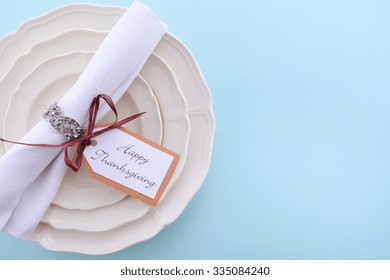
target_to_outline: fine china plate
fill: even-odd
[[[137,219],[126,223],[114,229],[91,234],[85,231],[57,229],[45,223],[40,224],[31,238],[49,250],[68,251],[87,254],[104,254],[117,251],[152,237],[159,232],[162,228],[171,223],[178,217],[201,186],[206,176],[210,162],[214,132],[214,118],[211,105],[211,97],[209,91],[196,62],[186,47],[179,40],[167,33],[157,47],[156,52],[171,68],[188,102],[191,129],[187,159],[183,169],[176,181],[159,205],[144,213]],[[16,59],[34,45],[72,29],[80,29],[88,28],[97,31],[108,31],[125,10],[125,8],[75,4],[59,8],[35,19],[27,21],[14,33],[0,41],[0,58],[6,56],[8,61],[0,66],[0,77],[5,75]],[[0,92],[3,100],[7,101],[6,93]],[[77,220],[77,213],[72,217]]]
[[[32,76],[29,74],[42,63],[52,58],[76,51],[91,52],[97,49],[107,34],[107,31],[78,30],[69,30],[38,43],[32,46],[28,52],[16,58],[14,63],[0,82],[0,91],[4,93],[2,98],[5,102],[5,97],[16,91],[20,82],[26,76]],[[100,183],[95,184],[92,193],[90,188],[80,188],[85,186],[85,182],[82,185],[81,182],[90,180],[89,176],[85,176],[85,172],[80,171],[72,177],[66,176],[66,178],[73,178],[72,182],[65,187],[60,188],[58,193],[53,203],[59,206],[70,209],[91,209],[112,204],[125,197],[125,194],[113,189],[108,189]],[[34,107],[33,116],[29,121],[15,128],[9,129],[3,134],[9,139],[18,139],[36,122],[45,106],[59,100],[59,98],[65,91],[64,87],[70,87],[71,82],[74,81],[81,72],[79,64],[86,65],[90,57],[83,60],[79,59],[73,67],[78,69],[78,73],[66,83],[62,83],[62,88],[58,88],[58,81],[56,84],[57,88],[48,95],[46,99],[41,101],[40,107]],[[143,116],[143,119],[147,121],[151,118],[159,118],[160,125],[152,121],[149,126],[144,126],[144,136],[158,143],[161,143],[162,133],[161,118],[157,101],[153,100],[152,91],[148,99],[156,104],[144,110],[149,113]],[[132,91],[140,89],[151,91],[149,85],[139,76],[132,87]],[[133,98],[137,99],[135,103],[139,103],[138,95],[134,93]],[[0,114],[0,120],[5,114],[5,108]],[[6,120],[4,127],[13,123]],[[119,110],[120,113],[124,112],[128,115],[128,110]],[[16,104],[23,105],[28,105],[33,102],[26,104],[22,102]],[[26,87],[25,92],[30,91],[31,87]],[[13,113],[17,111],[8,109],[7,111]],[[0,126],[0,135],[3,130],[3,126]],[[99,188],[99,192],[95,192],[95,188]],[[62,73],[57,70],[52,73]],[[16,110],[19,112],[26,112],[23,110]],[[44,85],[36,85],[42,88]],[[8,54],[15,55],[15,52]],[[0,146],[4,146],[2,142]]]
[[[40,61],[44,61],[53,56],[60,56],[64,53],[76,50],[88,51],[97,49],[101,42],[107,34],[107,31],[98,31],[83,29],[76,29],[67,31],[38,43],[30,48],[28,53],[24,54],[17,58],[15,63],[8,72],[0,83],[0,89],[4,89],[7,93],[12,91],[17,83],[34,65],[36,68]],[[69,209],[92,209],[112,204],[123,198],[125,194],[115,191],[102,191],[98,194],[89,192],[89,189],[84,188],[85,184],[79,182],[92,181],[86,173],[81,171],[77,175],[70,172],[72,176],[71,184],[65,184],[68,186],[60,188],[58,194],[53,202],[53,204]],[[39,79],[35,79],[35,75],[26,74],[30,77],[30,84],[38,80],[35,85],[23,86],[25,92],[30,92],[32,86],[39,88],[46,91],[50,90],[50,94],[43,94],[44,98],[40,98],[42,106],[52,103],[57,100],[65,92],[62,88],[69,88],[72,82],[64,82],[64,77],[54,77],[47,82],[51,83],[55,80],[54,86],[41,85]],[[39,113],[45,109],[35,106],[33,112],[35,114],[32,118],[28,117],[30,125],[26,123],[14,130],[11,123],[6,121],[3,127],[8,130],[3,133],[9,139],[19,139],[35,122],[40,117]],[[155,135],[149,138],[153,131],[160,134],[162,129],[155,127],[152,123],[149,127],[145,127],[146,133],[143,135],[159,144],[160,142]],[[185,157],[185,150],[179,149],[181,159],[171,180],[172,184],[183,166]],[[79,62],[74,65],[70,64],[74,69],[78,69],[78,64],[86,64],[90,59],[86,59]],[[173,111],[181,112],[175,108],[176,103],[170,105],[166,112]],[[11,111],[12,118],[20,110],[15,110],[14,105]],[[45,71],[51,73],[62,73],[58,70],[54,69]],[[81,72],[81,70],[69,80],[74,81]],[[96,188],[100,189],[102,184],[96,184],[93,190],[94,192]],[[145,110],[156,114],[159,110]],[[18,119],[27,120],[27,116],[25,115]],[[25,104],[26,102],[19,102],[15,104]],[[180,142],[180,136],[175,139]],[[61,84],[59,88],[52,88]],[[24,94],[24,96],[32,96],[29,94]],[[59,64],[57,68],[62,68]],[[75,187],[78,191],[74,192]],[[188,126],[185,130],[189,130]],[[182,143],[187,143],[187,140]]]
[[[85,231],[65,229],[57,229],[43,223],[39,225],[31,238],[50,250],[75,252],[94,255],[106,254],[114,252],[151,238],[165,227],[178,218],[204,181],[210,164],[215,127],[214,116],[212,110],[211,96],[203,77],[195,60],[186,47],[171,35],[166,35],[154,52],[163,56],[166,62],[170,61],[169,65],[176,75],[180,70],[186,78],[178,80],[181,87],[187,89],[182,91],[187,99],[193,102],[188,102],[191,127],[191,132],[186,164],[179,178],[165,198],[158,206],[145,214],[141,218],[125,224],[108,231],[95,232],[92,234]],[[164,54],[165,50],[173,48],[168,55]]]
[[[142,203],[134,203],[132,197],[126,197],[126,201],[113,206],[104,208],[104,213],[100,208],[95,211],[89,209],[110,205],[115,198],[118,202],[123,198],[122,193],[92,179],[84,168],[77,173],[69,171],[66,175],[55,200],[43,219],[43,221],[55,227],[76,229],[90,231],[107,230],[138,218],[148,211],[149,205]],[[141,73],[124,96],[118,104],[119,113],[144,111],[151,112],[150,116],[159,116],[160,109],[163,118],[164,134],[162,145],[181,155],[176,169],[167,187],[166,192],[171,188],[184,166],[189,135],[189,124],[187,106],[173,74],[163,60],[156,55],[152,54]],[[74,52],[69,54],[55,57],[44,62],[35,69],[22,80],[16,92],[12,95],[4,124],[5,137],[11,139],[19,138],[41,118],[40,112],[44,110],[46,102],[52,103],[60,98],[74,82],[92,57],[93,53],[89,52]],[[153,124],[152,119],[143,117],[138,120],[143,122],[138,125],[136,121],[129,124],[127,128],[159,143],[160,130],[157,123]],[[147,91],[142,93],[140,84],[142,80],[141,74],[145,76],[158,97],[159,109],[148,106],[154,97]],[[56,207],[56,201],[60,201],[62,205],[66,205],[68,209],[82,209],[91,211],[68,211],[64,208]],[[100,222],[109,214],[118,217],[105,224]],[[126,215],[118,215],[118,213],[129,213]],[[84,217],[89,217],[87,222]]]
[[[11,96],[7,112],[4,119],[4,137],[8,139],[19,139],[42,118],[42,113],[48,105],[58,101],[61,97],[72,85],[93,56],[94,52],[74,52],[53,58],[42,63],[23,79],[15,93]],[[150,87],[142,77],[138,76],[117,104],[119,119],[135,113],[144,111],[149,113],[129,123],[125,127],[157,143],[161,143],[162,137],[162,122],[158,103]],[[102,183],[92,179],[85,170],[81,170],[77,173],[69,170],[65,176],[62,184],[53,203],[71,209],[91,209],[112,204],[124,198],[125,194],[107,186]],[[102,122],[110,122],[109,115]]]
[[[145,65],[143,71],[118,103],[118,110],[120,119],[130,112],[146,111],[150,113],[127,125],[127,128],[159,143],[160,134],[158,121],[153,123],[153,116],[157,117],[161,115],[163,119],[164,132],[161,144],[180,155],[180,159],[167,187],[165,193],[169,190],[176,180],[184,166],[190,130],[187,109],[187,105],[174,77],[168,66],[158,56],[152,54]],[[61,56],[55,57],[44,62],[22,80],[18,89],[12,96],[10,102],[4,125],[5,138],[20,137],[40,119],[40,112],[45,109],[44,101],[52,103],[59,98],[70,88],[94,54],[90,52],[74,52]],[[124,197],[128,200],[133,200],[133,198],[125,196],[120,192],[94,180],[83,167],[77,174],[69,170],[66,175],[54,202],[59,201],[66,202],[68,206],[79,206],[74,208],[85,210],[95,209],[98,202],[99,207],[113,204],[113,199],[119,200]],[[72,213],[72,217],[64,221],[50,217],[50,213],[55,213],[63,217],[61,210],[66,210],[58,207],[54,212],[52,208],[56,208],[53,204],[43,220],[55,226],[57,222],[62,225],[66,223],[71,228],[93,231],[97,229],[111,229],[112,221],[105,225],[101,223],[100,215],[103,211],[96,211],[95,218],[83,223],[81,228],[76,228],[83,216],[93,217],[93,211],[62,211],[66,213]],[[142,213],[146,213],[149,207],[146,203],[127,203],[120,204],[123,208],[113,207],[104,208],[112,215],[117,215],[119,210],[129,213],[136,213],[138,216],[128,214],[125,220],[114,219],[120,224],[139,218]],[[151,88],[145,86],[147,82],[140,83],[143,81],[142,74],[146,77]],[[128,207],[139,207],[133,210]],[[108,122],[110,118],[107,119],[101,122]],[[153,105],[158,102],[158,108]],[[152,94],[152,90],[158,100]]]
[[[161,114],[163,121],[164,133],[162,141],[163,146],[179,154],[180,158],[177,167],[174,172],[161,200],[162,201],[179,176],[184,166],[190,130],[188,116],[187,105],[178,86],[176,79],[168,66],[161,58],[153,53],[148,60],[140,74],[146,79],[151,86],[160,106]],[[88,231],[97,231],[108,230],[128,222],[133,221],[139,218],[151,208],[143,203],[134,203],[132,197],[127,197],[121,201],[103,208],[93,209],[88,211],[84,210],[76,210],[70,211],[66,209],[52,205],[44,217],[42,221],[58,228],[74,229]],[[69,176],[75,180],[74,183],[77,183],[77,174],[75,177],[71,171]],[[64,70],[60,75],[66,77],[69,73]],[[83,168],[84,177],[89,178],[88,173]],[[108,216],[116,217],[108,221],[106,218]],[[57,59],[53,59],[52,62],[61,62]],[[102,223],[102,221],[107,221],[107,223]],[[54,79],[56,81],[63,79]]]

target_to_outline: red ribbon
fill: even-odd
[[[119,121],[118,120],[118,114],[115,105],[112,100],[108,95],[104,94],[100,94],[94,98],[92,102],[90,107],[89,114],[88,126],[83,136],[74,140],[70,140],[60,144],[35,144],[12,141],[0,138],[1,141],[10,143],[15,144],[38,147],[50,147],[55,148],[64,147],[64,160],[67,166],[76,172],[80,169],[82,162],[82,157],[84,150],[87,146],[91,145],[92,141],[91,139],[108,131],[119,127],[137,118],[146,112],[139,113]],[[110,125],[100,130],[93,132],[95,125],[100,103],[100,99],[103,99],[109,106],[115,115],[115,121]],[[76,157],[74,162],[71,161],[68,154],[68,148],[78,145],[76,152]]]

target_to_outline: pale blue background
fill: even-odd
[[[184,41],[196,57],[212,92],[217,126],[212,164],[204,185],[179,219],[152,239],[117,253],[100,257],[93,257],[48,251],[33,243],[15,239],[5,234],[0,234],[0,259],[276,259],[390,259],[390,0],[259,0],[255,1],[159,0],[144,0],[169,25],[170,31]],[[77,2],[68,0],[54,1],[0,0],[0,37],[12,31],[23,21],[63,4]],[[87,2],[128,6],[132,1],[96,0]]]

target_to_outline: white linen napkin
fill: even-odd
[[[116,103],[135,78],[163,35],[166,31],[166,25],[160,21],[152,11],[142,3],[135,1],[120,19],[108,35],[78,80],[58,103],[65,116],[72,118],[85,127],[90,104],[95,96],[101,93],[109,94]],[[16,145],[0,159],[0,229],[20,238],[28,238],[38,224],[54,197],[67,169],[63,157],[63,149],[58,148],[33,147]],[[63,135],[54,130],[46,120],[42,120],[22,138],[19,142],[33,143],[46,143],[50,144],[61,143],[66,140]],[[103,105],[99,112],[99,117],[104,116],[108,111],[108,106]],[[139,112],[129,112],[130,115]]]

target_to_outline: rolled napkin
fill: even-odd
[[[85,126],[89,107],[93,99],[100,93],[109,94],[115,104],[133,81],[152,52],[166,31],[166,27],[150,9],[140,2],[135,1],[116,24],[107,36],[84,71],[76,82],[58,103],[64,114]],[[16,145],[0,159],[0,229],[20,238],[28,238],[38,224],[47,209],[54,198],[67,169],[63,157],[63,150],[59,148],[33,147]],[[66,141],[63,135],[52,128],[47,120],[42,120],[26,134],[19,142],[56,144]],[[108,106],[103,105],[99,112],[99,119],[108,112]]]

